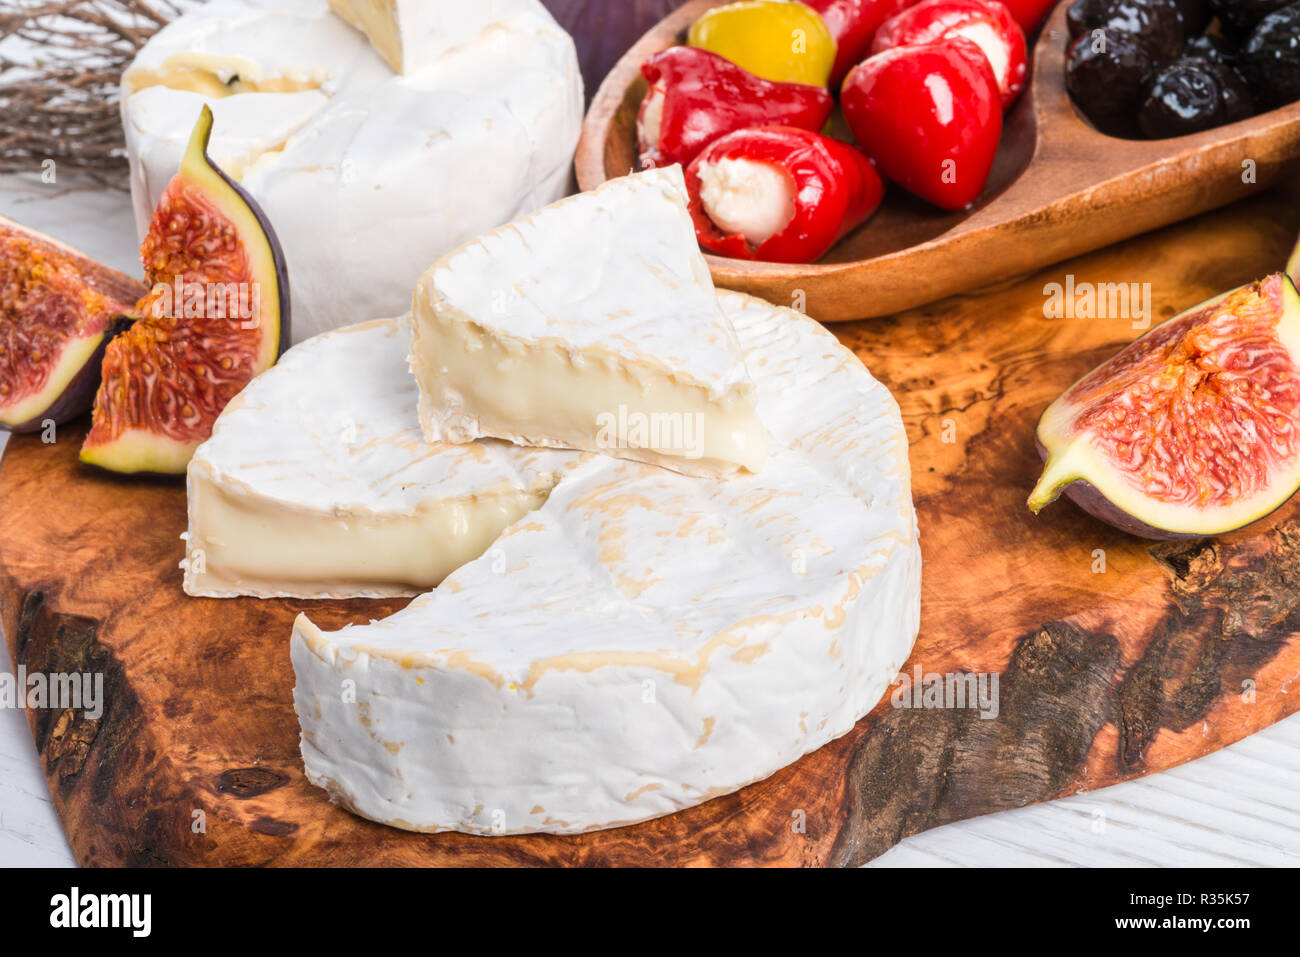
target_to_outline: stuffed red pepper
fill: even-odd
[[[870,217],[880,204],[884,186],[869,159],[852,145],[806,130],[781,125],[738,130],[714,141],[693,160],[685,174],[698,240],[707,251],[734,258],[792,263],[812,262],[824,254],[840,237]]]
[[[699,48],[679,46],[662,51],[644,62],[640,68],[650,88],[640,107],[637,124],[638,148],[643,169],[679,163],[685,166],[709,143],[725,134],[748,127],[775,124],[815,131],[822,129],[833,108],[833,99],[826,89],[805,84],[775,82],[758,77],[718,55]]]

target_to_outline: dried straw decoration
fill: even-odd
[[[0,173],[41,172],[52,159],[57,174],[69,169],[80,171],[101,184],[125,189],[127,162],[119,112],[119,77],[147,39],[179,13],[171,0],[6,0],[0,8]]]

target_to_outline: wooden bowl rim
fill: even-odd
[[[586,192],[613,177],[607,175],[604,158],[606,145],[614,132],[619,109],[637,84],[645,85],[639,67],[649,56],[683,42],[690,25],[704,12],[731,0],[688,0],[644,33],[620,58],[600,84],[584,118],[575,157],[575,171],[579,189]],[[1260,113],[1246,119],[1194,134],[1156,140],[1132,140],[1103,134],[1090,125],[1063,91],[1063,77],[1059,80],[1065,105],[1094,137],[1098,148],[1146,154],[1152,170],[1185,156],[1190,157],[1209,148],[1239,140],[1244,144],[1270,129],[1300,123],[1300,101]],[[788,263],[735,259],[702,252],[715,277],[759,276],[772,281],[795,281],[812,277],[825,278],[853,271],[866,263],[881,263],[902,258],[940,242],[962,228],[966,220],[925,241],[868,258],[832,262]],[[1043,60],[1063,59],[1066,36],[1064,28],[1067,0],[1060,0],[1042,25],[1033,47],[1029,81],[1021,99],[1034,99],[1029,105],[1035,112],[1036,142],[1026,166],[1002,192],[1003,197],[1031,172],[1042,142],[1043,129],[1052,125],[1037,97],[1049,92],[1039,75],[1050,68]],[[1053,45],[1060,45],[1060,57],[1050,56]],[[1182,148],[1168,153],[1166,144],[1177,144]],[[1063,194],[1072,188],[1066,184]]]

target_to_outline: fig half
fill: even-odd
[[[58,425],[89,411],[99,381],[100,361],[110,339],[129,325],[132,308],[143,292],[141,285],[122,274],[101,265],[68,246],[0,216],[0,429],[18,432],[38,431],[51,421]]]
[[[1157,539],[1201,537],[1235,530],[1260,519],[1284,504],[1300,486],[1300,295],[1289,276],[1277,274],[1213,298],[1157,326],[1075,384],[1048,407],[1039,421],[1036,438],[1046,466],[1027,503],[1035,514],[1063,492],[1088,513],[1134,535]]]
[[[254,376],[273,365],[289,338],[289,288],[284,256],[271,224],[253,199],[211,162],[206,152],[212,125],[212,112],[205,105],[190,138],[180,169],[162,194],[140,251],[150,289],[136,307],[137,322],[108,345],[102,365],[102,380],[94,405],[91,428],[81,451],[81,461],[117,472],[183,473],[196,447],[209,436],[216,417]]]

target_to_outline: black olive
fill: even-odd
[[[1086,31],[1101,26],[1105,21],[1104,7],[1108,6],[1108,0],[1074,0],[1067,9],[1067,28],[1071,39],[1075,39]]]
[[[1175,137],[1203,131],[1250,115],[1250,99],[1243,82],[1228,67],[1211,61],[1193,58],[1183,58],[1159,70],[1152,78],[1138,117],[1140,129],[1149,138]]]
[[[1235,67],[1236,57],[1235,48],[1221,36],[1210,34],[1205,34],[1191,39],[1185,46],[1184,55],[1197,58],[1209,60]]]
[[[1210,0],[1210,5],[1213,12],[1220,20],[1224,28],[1230,33],[1243,34],[1247,32],[1265,16],[1287,5],[1293,0]]]
[[[1258,23],[1238,53],[1237,66],[1248,82],[1256,98],[1264,108],[1275,108],[1300,99],[1300,3],[1293,4],[1268,15]]]
[[[1077,105],[1098,129],[1111,135],[1131,136],[1137,133],[1136,112],[1153,64],[1147,49],[1130,33],[1107,26],[1080,36],[1070,48],[1066,66],[1066,86]]]
[[[1071,36],[1076,38],[1099,29],[1108,28],[1127,32],[1135,37],[1146,49],[1155,62],[1160,63],[1177,58],[1181,53],[1185,39],[1182,17],[1174,0],[1075,0],[1067,10],[1067,23]]]
[[[1228,64],[1219,61],[1205,60],[1206,67],[1218,80],[1225,109],[1225,123],[1231,123],[1248,118],[1256,113],[1251,92],[1246,82],[1236,70]]]

